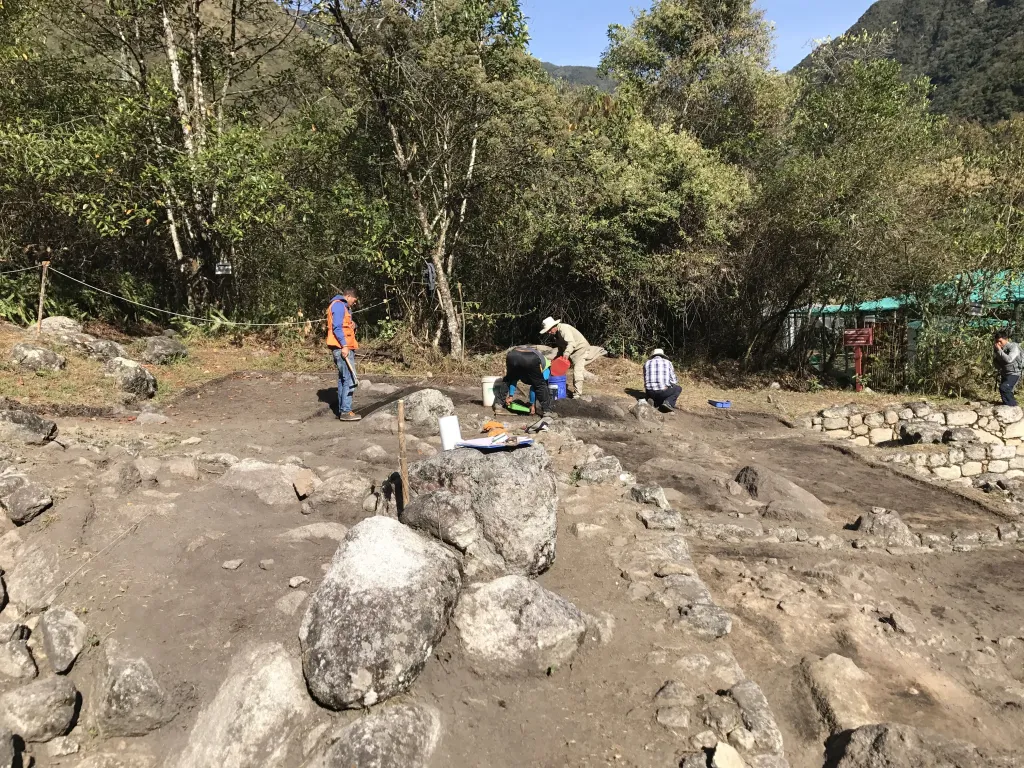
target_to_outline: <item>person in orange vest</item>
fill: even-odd
[[[327,312],[327,345],[331,350],[338,369],[338,419],[344,421],[358,421],[362,418],[352,410],[354,392],[358,382],[355,367],[355,352],[359,347],[356,337],[356,325],[351,311],[359,299],[354,289],[346,288],[332,299]]]

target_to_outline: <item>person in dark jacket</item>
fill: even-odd
[[[352,315],[352,309],[358,301],[355,289],[347,288],[333,298],[327,311],[327,346],[331,349],[338,372],[338,418],[343,421],[358,421],[362,418],[352,410],[355,389],[357,385],[355,352],[359,347],[356,337],[356,324]]]
[[[1000,378],[999,390],[1003,404],[1014,407],[1018,405],[1014,392],[1024,370],[1024,360],[1020,346],[1011,340],[1007,331],[1001,331],[996,334],[995,345],[994,363]]]
[[[506,372],[504,378],[496,384],[495,412],[502,404],[507,408],[512,402],[510,391],[520,383],[530,386],[536,402],[531,408],[531,412],[539,416],[550,415],[553,407],[553,401],[545,373],[549,364],[543,353],[531,346],[517,346],[508,352],[506,358]]]

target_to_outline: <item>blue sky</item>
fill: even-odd
[[[596,65],[607,44],[607,28],[611,23],[629,24],[633,17],[631,9],[649,7],[649,0],[523,0],[523,6],[528,16],[534,55],[543,60],[562,65]],[[766,11],[766,17],[776,25],[776,66],[787,71],[811,51],[811,40],[842,34],[867,10],[873,0],[758,0],[758,5]]]

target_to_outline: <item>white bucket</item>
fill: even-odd
[[[482,393],[482,402],[484,407],[493,407],[495,400],[495,386],[501,377],[490,377],[483,377],[481,381]]]
[[[442,449],[444,451],[453,450],[462,439],[458,416],[447,416],[438,419]]]

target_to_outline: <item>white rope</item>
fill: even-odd
[[[241,327],[278,327],[293,326],[326,322],[326,318],[315,320],[309,320],[275,323],[248,323],[199,317],[175,312],[147,305],[110,292],[92,285],[59,271],[51,266],[49,271],[80,284],[90,289],[106,295],[149,310],[204,323],[219,323],[225,325]]]
[[[0,272],[0,275],[5,275],[26,272],[32,270],[36,270],[40,268],[38,265],[36,266],[32,266],[20,269],[12,270],[8,271]]]

